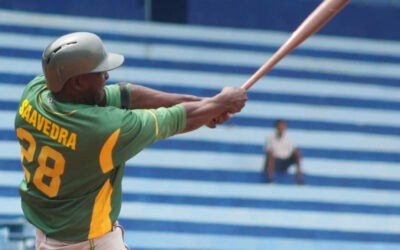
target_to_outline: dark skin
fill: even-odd
[[[99,73],[93,73],[85,74],[73,77],[68,80],[64,85],[61,91],[57,93],[53,93],[56,99],[62,102],[67,102],[79,104],[84,104],[104,106],[105,104],[105,97],[104,88],[105,84],[109,77],[108,72],[101,72]]]
[[[209,98],[201,98],[196,96],[168,93],[152,89],[143,86],[131,84],[130,89],[132,97],[131,109],[147,109],[163,107],[170,107],[176,104],[181,104],[185,107],[187,115],[187,125],[183,133],[194,130],[204,125],[213,128],[231,118],[233,114],[239,112],[244,106],[247,99],[246,91],[239,88],[227,87],[222,90],[219,94]],[[106,101],[104,87],[106,82],[109,78],[108,72],[100,72],[98,73],[92,73],[84,74],[70,78],[64,85],[61,91],[57,93],[53,93],[54,97],[61,102],[65,102],[104,106]]]

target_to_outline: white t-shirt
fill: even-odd
[[[267,140],[266,149],[268,152],[272,151],[275,158],[279,158],[284,159],[289,157],[292,153],[295,147],[290,136],[289,136],[287,132],[285,132],[279,139],[276,134],[276,133],[272,134]]]

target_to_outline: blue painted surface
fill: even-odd
[[[322,73],[313,69],[305,71],[306,66],[312,66],[312,62],[298,68],[281,67],[270,74],[278,79],[307,80],[297,83],[301,86],[308,80],[322,81],[313,94],[284,89],[271,93],[267,87],[248,92],[251,102],[243,112],[245,116],[234,117],[227,126],[219,128],[218,139],[192,137],[172,138],[155,144],[142,154],[145,162],[138,163],[134,157],[125,170],[124,203],[120,222],[127,228],[128,242],[134,249],[254,249],[264,249],[266,242],[270,249],[283,249],[296,248],[328,250],[333,249],[397,249],[400,245],[400,206],[398,199],[400,180],[397,176],[400,159],[400,152],[393,141],[400,136],[399,100],[390,94],[399,90],[398,79],[390,74],[374,78],[332,72]],[[187,51],[188,62],[172,58],[176,53],[172,50],[150,56],[145,53],[127,57],[127,62],[121,71],[129,71],[123,75],[113,71],[112,77],[136,81],[130,70],[139,69],[148,74],[142,83],[161,90],[208,96],[218,92],[211,80],[214,75],[222,82],[226,76],[246,78],[251,72],[252,65],[233,66],[226,63],[215,64],[199,61]],[[305,159],[313,163],[306,166],[306,184],[302,186],[294,185],[294,175],[277,176],[275,184],[266,184],[262,171],[262,140],[256,141],[256,133],[260,130],[271,131],[276,114],[268,108],[273,105],[277,107],[304,107],[303,117],[293,113],[286,114],[291,128],[301,134],[319,135],[321,138],[303,136],[300,141]],[[19,154],[12,123],[0,125],[0,155],[0,219],[21,218],[17,188],[22,172],[19,165]],[[233,52],[271,52],[271,47],[248,43],[232,43],[228,37],[219,42],[177,37],[174,32],[168,32],[166,37],[133,34],[128,31],[117,33],[105,30],[99,32],[106,40],[131,45],[142,42],[148,50],[156,50],[165,45],[186,46],[190,48],[214,49]],[[0,48],[0,89],[21,88],[33,77],[33,62],[40,59],[41,50],[3,44]],[[297,52],[298,57],[322,58],[327,61],[339,59],[370,63],[382,59],[380,66],[384,68],[400,63],[399,57],[380,53],[344,52],[339,50],[339,43],[337,48],[321,50],[304,49]],[[40,27],[0,24],[1,38],[6,41],[9,34],[28,34],[33,40],[40,35],[50,38],[66,32],[72,27],[49,27],[44,23]],[[327,112],[349,109],[349,116],[371,115],[373,119],[364,123],[338,119],[317,113],[315,118],[308,118],[306,114],[316,112],[314,108]],[[18,95],[8,96],[3,94],[0,104],[0,115],[8,121],[17,107]],[[329,84],[345,88],[348,83],[353,85],[370,98],[363,98],[346,93],[322,94]],[[325,145],[320,141],[324,134],[340,137],[341,132],[360,141],[350,141],[355,148],[340,147],[343,142]],[[180,155],[179,160],[146,155],[150,152]],[[325,164],[342,169],[334,173],[315,172]],[[177,75],[174,84],[167,79],[167,74],[176,71],[187,76]],[[7,72],[8,60],[14,60],[16,72]],[[181,29],[180,33],[194,36],[197,31]],[[381,142],[394,144],[386,149],[379,148]],[[154,72],[164,73],[162,80],[155,78]],[[351,168],[357,165],[360,173],[355,176]],[[383,114],[390,119],[386,123],[378,119]],[[379,171],[394,173],[383,178]],[[199,86],[197,78],[210,82]],[[374,96],[374,90],[382,90],[382,96]],[[256,103],[262,108],[252,111]],[[350,169],[340,168],[344,162]],[[218,36],[225,37],[222,29]],[[146,27],[146,32],[156,26]],[[243,131],[252,131],[246,135]],[[127,47],[125,53],[132,49]]]
[[[219,1],[207,0],[191,0],[189,6],[189,22],[195,24],[204,24],[214,26],[266,29],[293,31],[316,7],[319,3],[318,1],[300,0],[285,0],[275,1],[271,0],[267,1],[262,0],[256,1],[224,0]],[[320,31],[321,34],[368,37],[391,39],[396,39],[400,38],[400,32],[394,29],[396,23],[400,22],[400,9],[389,5],[382,6],[359,5],[351,3]]]
[[[170,22],[179,22],[198,25],[277,30],[293,31],[319,3],[318,1],[306,0],[254,0],[250,1],[234,0],[187,0],[185,5],[182,1],[170,1],[170,8],[156,6],[154,15],[159,20]],[[320,31],[321,34],[364,37],[387,39],[400,39],[400,32],[395,29],[396,25],[400,20],[400,5],[387,1],[380,4],[368,3],[368,1],[357,1],[350,3],[344,10]],[[145,0],[127,0],[105,1],[100,2],[91,0],[78,2],[65,0],[56,1],[44,0],[39,3],[33,1],[13,0],[13,1],[0,1],[0,8],[60,14],[134,20],[146,20]],[[154,1],[153,5],[164,4],[163,1]],[[186,17],[181,12],[181,7],[186,11]],[[177,18],[173,15],[174,12],[181,17]]]
[[[125,19],[144,19],[144,0],[128,0],[130,1],[123,0],[103,1],[101,2],[93,0],[77,1],[60,0],[56,1],[48,0],[41,0],[41,2],[17,0],[10,1],[0,1],[0,8],[4,8],[25,11],[59,14],[63,14],[84,16]]]

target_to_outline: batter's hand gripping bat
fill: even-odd
[[[263,64],[240,88],[247,90],[257,82],[260,78],[271,70],[281,59],[287,55],[297,47],[305,40],[316,32],[321,28],[339,12],[350,0],[325,0],[310,14],[292,34],[286,41],[272,56],[272,57]]]

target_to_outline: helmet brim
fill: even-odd
[[[119,67],[123,64],[124,60],[124,56],[119,54],[113,53],[107,53],[107,55],[106,59],[95,68],[90,72],[103,72],[112,70]]]

